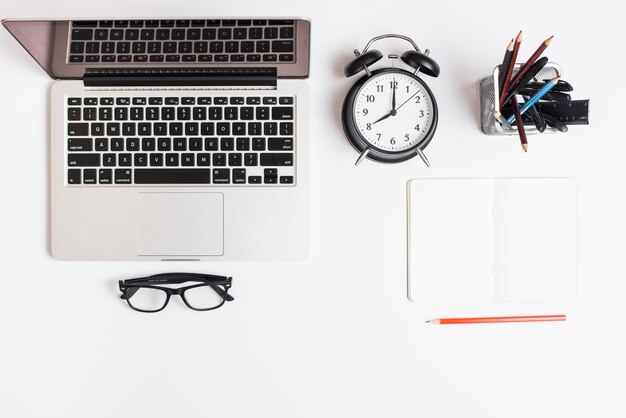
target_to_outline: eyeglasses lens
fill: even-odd
[[[203,310],[215,308],[221,305],[224,300],[223,295],[227,293],[223,286],[213,285],[204,285],[185,290],[184,297],[188,304],[193,308]]]
[[[146,311],[153,311],[160,310],[165,305],[167,298],[167,294],[162,290],[143,287],[131,288],[127,290],[127,295],[132,294],[128,301],[133,308]],[[136,291],[133,293],[136,288]]]

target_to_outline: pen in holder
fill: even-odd
[[[507,123],[501,123],[495,116],[495,112],[501,112],[499,101],[500,93],[498,80],[499,78],[500,66],[496,66],[492,75],[481,80],[480,85],[480,98],[481,128],[484,134],[489,135],[518,135],[518,130]],[[562,70],[559,64],[548,62],[537,74],[533,79],[537,81],[549,80],[555,77],[562,77]],[[532,123],[528,124],[524,124],[526,134],[530,135],[540,133],[539,131]],[[559,132],[556,128],[549,126],[543,132],[548,133]],[[517,63],[513,71],[513,75],[518,71],[522,64]]]

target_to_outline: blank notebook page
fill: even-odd
[[[572,179],[532,178],[528,179],[443,179],[413,180],[408,183],[408,295],[410,300],[417,302],[493,301],[531,301],[572,299],[577,293],[577,185]]]

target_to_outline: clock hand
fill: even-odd
[[[388,113],[390,114],[387,114],[383,116],[371,124],[375,124],[393,115],[391,114],[393,113]]]
[[[392,105],[392,109],[391,113],[393,113],[396,109],[396,98],[395,77],[393,80],[393,84]]]
[[[393,79],[393,83],[392,102],[392,108],[389,114],[385,115],[374,122],[371,124],[375,124],[391,116],[395,116],[397,114],[396,103],[396,95],[395,82],[395,78]],[[412,96],[407,101],[411,99],[417,92]]]
[[[396,109],[396,111],[406,104],[409,101],[416,95],[418,94],[420,90],[417,91],[403,103]]]

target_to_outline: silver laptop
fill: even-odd
[[[307,79],[309,70],[310,21],[299,19],[239,19],[26,21],[6,20],[2,23],[54,80],[51,96],[51,251],[54,257],[66,260],[297,260],[307,256],[309,241],[309,156]]]

